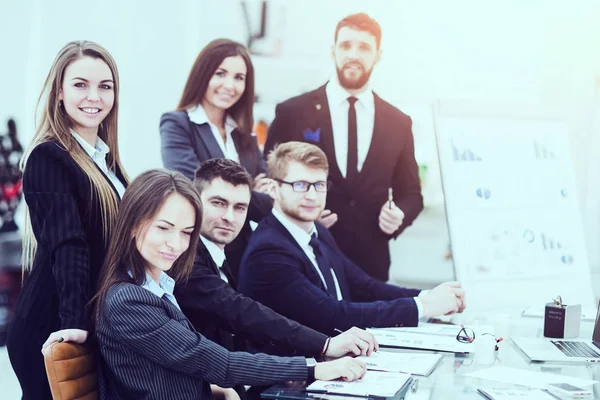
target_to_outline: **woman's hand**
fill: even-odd
[[[352,381],[360,379],[366,373],[367,369],[366,364],[360,360],[348,357],[344,357],[333,361],[318,363],[315,367],[315,379],[320,380],[331,380],[341,378],[345,381]]]
[[[64,329],[51,333],[50,335],[42,347],[42,353],[47,347],[56,342],[66,342],[83,343],[87,340],[88,336],[88,332],[84,330],[76,329]]]
[[[253,190],[257,192],[263,193],[267,193],[270,181],[272,181],[267,177],[265,173],[259,173],[254,179]]]
[[[232,388],[222,388],[217,385],[211,383],[210,387],[211,387],[212,396],[213,400],[240,400],[239,394]]]

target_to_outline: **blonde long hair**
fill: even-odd
[[[119,81],[116,63],[108,51],[101,46],[91,41],[71,41],[61,49],[55,59],[46,79],[36,107],[36,112],[45,97],[45,102],[36,132],[22,159],[20,167],[24,174],[28,157],[36,146],[47,141],[56,141],[67,150],[72,158],[87,175],[90,181],[92,199],[96,195],[99,201],[102,218],[104,241],[106,245],[117,214],[118,200],[111,186],[102,173],[95,165],[93,161],[79,145],[70,132],[72,120],[60,104],[59,97],[63,82],[66,68],[75,61],[84,57],[90,57],[103,60],[112,72],[114,84],[114,105],[109,113],[99,126],[98,135],[110,148],[110,152],[107,156],[107,167],[114,172],[119,168],[126,182],[129,180],[122,166],[119,155],[117,126],[118,116],[118,101]],[[23,273],[31,269],[37,246],[37,242],[32,229],[30,215],[26,207],[26,224],[23,239],[23,253],[22,257]]]

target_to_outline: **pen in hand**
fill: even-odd
[[[393,191],[392,187],[389,187],[388,190],[388,203],[389,209],[392,209],[393,195]]]
[[[342,334],[343,333],[340,329],[334,328],[334,332],[338,334]]]

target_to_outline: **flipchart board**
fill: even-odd
[[[457,279],[461,281],[467,292],[468,308],[474,310],[526,308],[532,306],[542,306],[560,294],[565,304],[581,304],[585,307],[594,307],[594,299],[578,201],[567,128],[563,122],[554,120],[501,119],[435,115],[436,135],[454,265]]]

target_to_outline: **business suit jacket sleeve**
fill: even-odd
[[[304,380],[307,376],[307,368],[305,359],[301,357],[280,357],[261,354],[252,354],[240,352],[230,352],[191,330],[180,322],[168,316],[160,303],[161,299],[145,289],[131,285],[125,286],[117,285],[110,289],[106,298],[104,316],[117,338],[133,351],[166,368],[225,387],[231,387],[237,384],[263,385],[285,380]]]
[[[207,316],[219,322],[219,325],[234,333],[257,343],[267,343],[271,342],[275,345],[283,345],[288,349],[294,349],[299,351],[301,355],[311,356],[320,355],[327,337],[322,334],[286,318],[250,298],[242,295],[234,290],[218,276],[214,274],[204,260],[203,249],[199,249],[195,258],[193,273],[187,282],[179,282],[176,287],[176,295],[178,302],[194,326],[201,326],[203,322],[201,318]]]
[[[264,154],[265,158],[268,157],[269,152],[272,151],[276,144],[283,143],[291,141],[293,131],[290,126],[289,120],[287,116],[287,111],[284,104],[280,104],[276,106],[276,112],[275,117],[268,129],[268,133],[264,148]]]
[[[168,169],[180,172],[188,178],[193,181],[195,171],[203,160],[200,160],[196,154],[191,136],[194,133],[190,131],[189,121],[184,113],[176,112],[170,112],[162,115],[160,123],[161,153],[164,167]]]
[[[395,165],[392,181],[395,204],[404,212],[405,216],[402,224],[397,231],[393,233],[392,237],[396,238],[404,229],[412,224],[423,208],[423,200],[418,172],[418,167],[414,153],[414,140],[412,132],[412,122],[410,117],[403,115],[402,119],[399,123],[400,128],[404,132],[403,136],[404,142],[403,150]]]
[[[261,248],[257,248],[245,255],[241,270],[240,283],[241,292],[286,316],[325,334],[333,332],[335,328],[345,330],[353,326],[364,327],[387,327],[401,324],[409,326],[416,326],[418,322],[418,311],[413,298],[403,298],[386,301],[360,302],[338,301],[310,282],[300,269],[298,258],[274,244],[264,244]]]
[[[90,252],[80,215],[71,178],[65,163],[66,152],[53,143],[45,143],[35,148],[27,161],[23,180],[25,197],[28,207],[34,234],[39,246],[47,247],[51,256],[54,282],[47,282],[48,285],[56,284],[59,302],[60,329],[88,329],[89,315],[85,308],[90,296]]]

